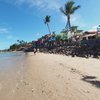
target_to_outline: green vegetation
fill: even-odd
[[[9,51],[14,51],[19,49],[20,47],[20,45],[15,43],[16,44],[11,45],[9,49]]]
[[[61,35],[59,34],[57,35],[56,36],[56,40],[59,41],[61,40]]]
[[[19,41],[21,40],[17,40],[18,43],[12,44],[8,50],[9,51],[13,51],[20,50],[25,47],[28,43],[23,40]]]

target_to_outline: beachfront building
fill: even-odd
[[[97,28],[97,37],[100,37],[100,24]]]
[[[89,32],[87,31],[83,33],[82,40],[84,40],[95,39],[97,35],[97,31],[91,31]]]
[[[63,29],[61,32],[62,35],[67,37],[67,39],[72,39],[72,41],[76,41],[81,40],[81,37],[83,33],[83,30],[78,30],[78,26],[72,26],[71,29],[71,31],[67,32],[67,31]]]

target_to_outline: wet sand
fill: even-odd
[[[13,58],[6,58],[6,61],[4,62],[0,62],[0,100],[100,100],[100,60],[91,58],[87,59],[85,58],[73,57],[75,58],[60,55],[48,54],[44,54],[40,53],[36,55],[33,54],[33,53],[29,53],[31,54],[21,55]]]

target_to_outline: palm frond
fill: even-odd
[[[72,8],[71,14],[73,14],[76,10],[80,8],[80,5],[77,6]]]
[[[75,2],[73,0],[69,0],[65,5],[64,10],[61,6],[60,11],[66,15],[68,15],[72,14],[79,8],[80,8],[79,4],[78,6],[74,6]]]
[[[71,0],[72,1],[68,1],[65,5],[65,10],[67,14],[70,14],[71,10],[72,9],[75,2]]]
[[[52,17],[47,15],[45,18],[45,22],[44,20],[45,24],[50,22],[50,17]]]
[[[62,7],[61,6],[60,10],[65,16],[66,14],[66,13]]]
[[[47,15],[45,18],[45,20],[48,24],[50,21],[50,16]]]

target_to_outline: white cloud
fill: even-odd
[[[93,29],[97,29],[98,25],[96,25],[91,28]]]
[[[94,25],[89,31],[88,29],[89,32],[93,31],[97,31],[97,29],[98,25]]]
[[[9,33],[9,32],[7,28],[1,28],[0,26],[0,34],[4,34]]]
[[[14,36],[10,35],[9,36],[8,34],[7,39],[12,40],[18,40],[18,38]]]
[[[7,39],[13,39],[13,37],[14,36],[11,35],[7,36]]]
[[[26,4],[30,7],[34,7],[35,6],[42,10],[59,10],[59,9],[61,6],[61,1],[59,0],[12,0],[16,2],[13,2],[17,5],[21,5]]]
[[[38,33],[34,35],[39,36],[42,34]]]
[[[0,34],[4,35],[7,39],[12,40],[17,40],[17,38],[11,34],[11,32],[9,28],[0,27]]]

